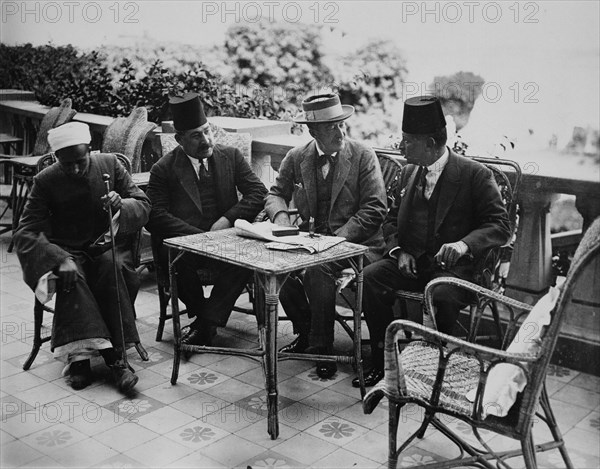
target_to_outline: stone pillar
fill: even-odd
[[[531,304],[544,294],[552,283],[552,270],[551,266],[552,250],[550,234],[550,221],[549,210],[552,200],[558,196],[548,193],[538,193],[531,191],[524,192],[520,206],[519,224],[509,272],[506,283],[506,296]]]

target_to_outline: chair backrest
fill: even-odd
[[[533,364],[529,371],[528,384],[522,394],[521,399],[517,401],[518,409],[518,425],[526,427],[534,416],[548,367],[566,314],[573,301],[573,294],[577,284],[584,275],[598,275],[594,265],[598,260],[600,253],[600,218],[597,218],[585,233],[576,251],[565,281],[562,286],[560,295],[551,313],[551,322],[543,334],[541,348],[539,352],[540,360]]]
[[[51,150],[48,140],[48,132],[49,130],[69,122],[78,111],[72,110],[72,102],[70,98],[65,98],[58,107],[51,108],[42,119],[38,131],[33,151],[33,156],[39,156],[50,152]]]
[[[40,158],[37,163],[36,170],[36,175],[44,169],[50,166],[55,162],[56,162],[56,157],[54,153],[52,152],[53,153],[48,153]]]
[[[146,107],[139,107],[134,109],[128,117],[117,117],[106,129],[103,136],[102,153],[120,153],[126,155],[131,161],[131,172],[135,173],[140,172],[141,164],[141,155],[144,142],[147,136],[157,125],[147,120],[148,115]]]
[[[475,283],[497,292],[501,288],[499,284],[500,280],[499,269],[501,261],[509,261],[518,225],[518,199],[522,176],[521,168],[515,161],[505,159],[478,157],[469,157],[483,164],[490,170],[499,188],[502,199],[508,214],[511,233],[508,243],[502,247],[491,249],[477,261],[475,272]]]
[[[401,156],[399,152],[377,150],[376,152],[380,165],[386,190],[388,209],[392,205],[395,199],[396,189],[402,167],[400,160]]]

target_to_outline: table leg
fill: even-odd
[[[181,357],[181,330],[179,313],[178,292],[176,278],[177,276],[175,264],[177,261],[183,254],[181,251],[176,257],[175,254],[176,250],[169,248],[168,253],[168,265],[171,296],[172,319],[174,340],[174,349],[173,366],[171,380],[171,384],[176,384],[178,377],[179,368]]]
[[[276,340],[277,336],[278,316],[278,295],[277,280],[276,276],[270,276],[265,279],[265,297],[266,343],[265,366],[267,394],[268,416],[268,431],[272,440],[277,439],[279,433],[278,418],[278,400],[277,377],[277,345]]]
[[[364,382],[364,377],[362,357],[362,335],[361,331],[362,321],[361,315],[362,311],[363,281],[363,256],[361,253],[356,260],[356,288],[355,303],[354,326],[354,345],[355,361],[360,387],[361,399],[365,397],[366,392]]]

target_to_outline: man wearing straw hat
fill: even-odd
[[[293,198],[303,222],[299,227],[306,231],[310,218],[314,219],[315,233],[344,237],[348,241],[365,245],[371,248],[365,257],[365,264],[381,257],[384,246],[381,228],[387,210],[385,188],[377,156],[371,148],[346,137],[346,120],[354,113],[354,107],[341,104],[337,94],[319,94],[308,98],[302,103],[303,111],[294,121],[306,124],[313,139],[307,144],[290,150],[280,165],[278,178],[267,196],[265,207],[272,222],[282,225],[289,225],[288,205]],[[338,272],[350,265],[345,261],[307,269],[302,275],[289,278],[281,289],[280,298],[283,308],[292,321],[298,337],[281,351],[300,353],[331,354],[333,346],[336,292],[335,279]],[[336,363],[319,361],[316,372],[323,379],[331,378],[337,370]]]
[[[55,357],[69,363],[70,384],[75,389],[81,389],[89,385],[93,378],[90,366],[90,357],[99,353],[110,368],[119,389],[125,393],[131,392],[138,379],[121,359],[123,335],[126,343],[139,343],[139,337],[135,325],[134,302],[139,286],[131,252],[132,235],[138,232],[147,221],[150,210],[150,202],[143,192],[137,188],[114,154],[100,154],[90,157],[89,146],[91,138],[88,126],[84,123],[72,122],[48,131],[48,141],[58,161],[35,176],[32,189],[15,235],[15,245],[23,270],[24,279],[42,302],[49,300],[48,285],[56,284],[56,298],[52,332],[52,349]],[[117,279],[113,262],[107,210],[109,204],[114,214],[112,226],[116,229]],[[107,193],[103,177],[107,173],[110,177],[111,190]],[[120,300],[120,306],[117,300],[117,284]],[[118,317],[121,309],[122,323]]]
[[[160,159],[152,168],[147,192],[153,205],[147,228],[153,236],[162,239],[230,228],[237,218],[252,221],[263,208],[266,189],[237,148],[216,144],[199,95],[194,92],[172,97],[170,101],[178,147]],[[179,297],[185,304],[189,314],[195,316],[189,330],[182,339],[183,344],[211,346],[217,328],[225,326],[235,303],[251,276],[251,271],[237,266],[186,253],[178,263],[178,285]],[[209,296],[205,298],[202,287],[204,274],[209,271],[214,285]],[[162,246],[160,250],[161,262],[167,263],[167,250]],[[243,196],[238,200],[238,190]]]
[[[432,96],[419,96],[405,100],[402,127],[403,138],[401,146],[408,164],[403,169],[398,186],[398,192],[383,227],[386,243],[386,254],[383,259],[366,267],[364,271],[363,309],[369,328],[373,367],[365,377],[365,385],[372,386],[382,379],[384,374],[383,342],[387,325],[393,320],[392,306],[395,300],[394,290],[422,291],[429,280],[442,276],[449,276],[472,280],[475,259],[490,248],[503,245],[510,236],[509,221],[498,187],[489,169],[479,163],[456,154],[446,146],[447,137],[446,124],[439,99]],[[469,296],[461,290],[448,285],[435,291],[434,301],[437,311],[435,315],[438,331],[451,334],[460,309],[468,304]],[[355,378],[353,385],[357,388],[360,383]]]

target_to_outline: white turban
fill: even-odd
[[[57,151],[67,147],[82,144],[89,144],[91,141],[91,136],[88,125],[80,122],[71,122],[55,128],[48,131],[48,141],[53,151]]]

